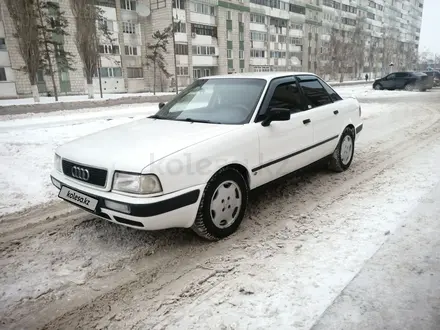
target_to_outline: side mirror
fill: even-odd
[[[158,105],[159,109],[162,109],[165,105],[165,103],[164,102],[160,102]]]
[[[286,121],[290,120],[290,116],[291,114],[289,109],[281,108],[273,108],[269,110],[269,111],[266,118],[262,121],[261,125],[265,127],[269,126],[272,121]]]

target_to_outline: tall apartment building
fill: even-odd
[[[15,74],[12,68],[11,63],[9,52],[6,43],[6,37],[4,24],[3,13],[1,6],[0,7],[0,97],[15,97],[17,94],[15,83]]]
[[[171,39],[165,57],[170,78],[156,73],[156,91],[168,91],[174,88],[175,60],[179,88],[186,86],[195,79],[204,76],[252,71],[310,71],[319,73],[324,63],[331,61],[326,52],[330,46],[332,29],[336,27],[341,30],[352,31],[361,21],[367,36],[366,45],[382,45],[390,30],[399,31],[400,46],[402,50],[418,48],[423,7],[423,0],[95,0],[95,4],[102,8],[105,23],[113,35],[114,41],[110,44],[103,42],[100,47],[102,87],[104,93],[111,93],[152,91],[153,87],[153,68],[146,58],[148,43],[155,43],[151,35],[156,31],[162,31],[174,22],[174,47]],[[20,95],[30,94],[30,86],[25,73],[14,70],[24,65],[18,55],[17,41],[13,37],[12,23],[8,14],[4,13],[0,18],[0,85],[4,79],[3,70],[7,73],[6,80],[15,83],[16,92]],[[64,41],[65,49],[71,51],[78,60],[75,64],[76,71],[58,73],[57,83],[62,93],[84,93],[86,89],[80,61],[73,38],[75,32],[73,17],[68,0],[52,0],[59,4],[69,20],[69,34]],[[50,79],[41,73],[38,77],[40,92],[52,90]],[[378,56],[374,60],[374,70],[384,70],[382,59]],[[357,74],[374,71],[368,63]],[[94,80],[95,90],[99,90],[97,75]],[[0,0],[0,9],[5,10],[4,0]],[[0,96],[6,92],[2,87]]]

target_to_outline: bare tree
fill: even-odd
[[[44,72],[50,75],[54,91],[55,100],[58,101],[58,92],[55,80],[55,72],[72,71],[76,70],[72,67],[73,59],[73,54],[64,50],[62,42],[62,37],[69,35],[66,31],[68,26],[68,22],[58,4],[50,1],[36,0],[36,4],[39,22],[41,52],[43,53],[43,57],[41,65]],[[57,66],[57,70],[52,62],[52,58],[55,58]]]
[[[350,44],[352,48],[350,52],[353,54],[355,75],[356,79],[359,78],[359,74],[363,70],[365,63],[366,43],[368,35],[365,31],[365,21],[363,18],[359,18],[356,23],[356,26],[354,30],[351,34],[352,41]]]
[[[35,102],[39,102],[40,98],[37,85],[37,73],[41,64],[41,59],[39,33],[37,18],[38,17],[35,4],[33,0],[5,0],[7,8],[12,19],[15,29],[15,33],[14,37],[17,39],[20,53],[24,61],[25,65],[22,70],[27,73],[30,84],[33,97]]]
[[[368,47],[368,65],[370,69],[370,70],[373,74],[373,78],[374,80],[377,76],[377,65],[379,61],[379,53],[380,49],[379,44],[379,40],[375,37],[371,37]]]
[[[103,20],[102,11],[95,5],[93,0],[70,0],[72,12],[75,19],[76,27],[76,32],[75,39],[77,48],[83,65],[84,73],[88,87],[88,99],[94,99],[93,82],[93,76],[97,71],[99,60],[99,45],[102,37],[112,43],[112,36]]]
[[[148,43],[147,48],[148,52],[146,57],[147,59],[147,66],[153,66],[153,94],[156,95],[156,79],[157,71],[158,69],[162,80],[162,75],[169,79],[170,75],[166,68],[167,64],[163,54],[167,53],[167,49],[172,32],[172,26],[169,26],[162,31],[158,31],[154,32],[152,36],[154,43]]]

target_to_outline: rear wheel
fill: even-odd
[[[349,168],[353,159],[355,142],[355,138],[354,129],[349,127],[346,127],[342,134],[339,142],[337,146],[330,159],[329,168],[334,171],[339,172],[343,172]]]
[[[191,229],[200,236],[208,240],[215,241],[227,237],[236,231],[242,222],[247,207],[248,199],[248,186],[246,181],[240,173],[240,172],[232,168],[224,168],[215,174],[208,183],[206,187],[200,203],[198,213]]]

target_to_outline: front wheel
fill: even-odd
[[[376,86],[375,84],[373,88],[376,90],[383,90],[383,88],[381,84],[376,84]]]
[[[409,91],[413,91],[415,86],[414,84],[407,84],[406,86],[405,84],[404,90]]]
[[[232,168],[224,168],[215,174],[208,183],[201,200],[196,218],[192,227],[193,231],[203,238],[214,241],[224,238],[234,233],[240,225],[244,217],[248,201],[248,186],[246,181],[240,173],[240,172]]]
[[[342,134],[339,142],[330,159],[329,168],[334,171],[339,172],[343,172],[349,168],[353,159],[355,142],[355,138],[354,129],[349,127],[346,127]]]

